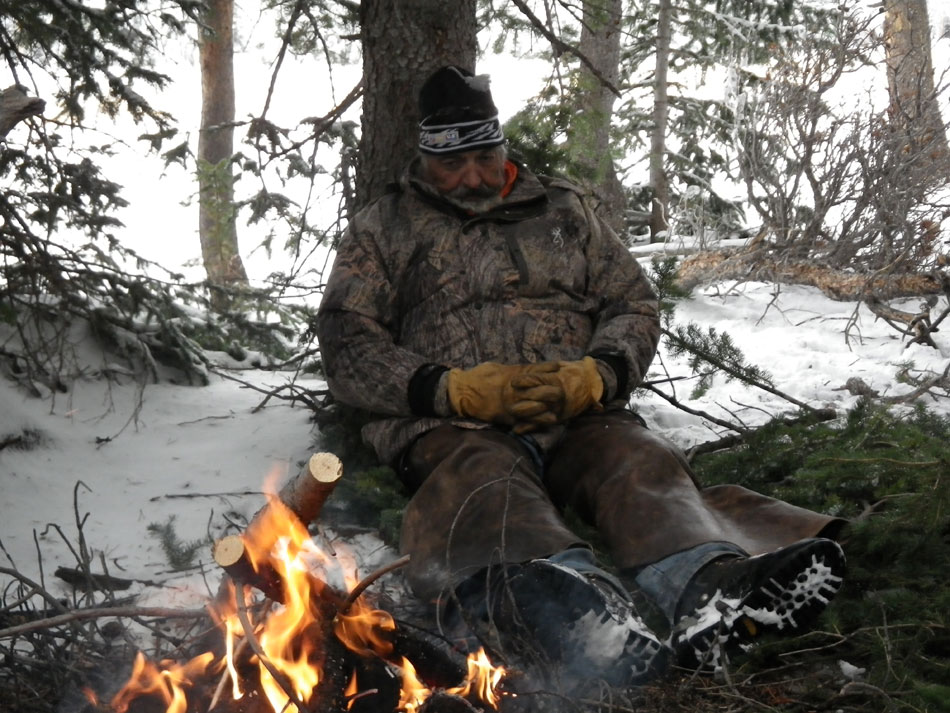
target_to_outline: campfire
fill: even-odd
[[[215,645],[188,661],[151,661],[139,652],[129,680],[104,708],[119,713],[212,711],[250,713],[316,713],[326,711],[403,711],[407,713],[498,708],[505,669],[493,666],[483,649],[465,658],[441,638],[401,622],[370,603],[365,591],[378,577],[405,563],[401,560],[358,582],[354,564],[318,548],[306,526],[316,518],[343,471],[337,457],[324,453],[313,455],[304,471],[269,498],[242,534],[229,536],[215,542],[213,557],[226,573],[217,597],[207,606],[217,626]]]

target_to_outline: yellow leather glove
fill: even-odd
[[[530,421],[531,426],[555,423],[557,402],[562,398],[561,389],[554,384],[540,379],[545,373],[554,373],[558,368],[558,363],[551,362],[546,365],[507,365],[494,362],[485,362],[470,369],[450,369],[447,379],[447,389],[449,402],[453,411],[459,415],[493,423],[512,425]],[[531,382],[525,382],[522,387],[516,389],[512,383],[527,371],[531,368],[536,375]]]
[[[543,385],[553,386],[558,389],[560,396],[554,410],[557,422],[566,421],[591,409],[602,411],[603,407],[600,401],[604,392],[604,384],[596,365],[595,359],[589,356],[577,361],[546,362],[526,367],[521,375],[513,380],[513,386],[517,389],[538,389]],[[557,368],[553,371],[549,368],[549,364],[556,364]],[[540,414],[533,417],[535,419],[545,414]]]

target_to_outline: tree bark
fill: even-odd
[[[657,25],[656,67],[654,81],[654,104],[650,159],[650,180],[653,190],[653,196],[651,216],[651,242],[659,242],[664,238],[669,226],[669,195],[668,180],[665,168],[666,134],[669,109],[667,80],[671,42],[672,0],[660,0]]]
[[[235,103],[233,60],[233,0],[209,0],[205,17],[207,28],[202,28],[199,47],[202,87],[202,111],[198,146],[199,230],[203,261],[211,288],[212,308],[220,312],[227,308],[230,300],[222,288],[248,285],[248,278],[238,249],[232,167]]]
[[[906,135],[903,151],[911,151],[916,161],[931,164],[935,170],[935,180],[941,182],[946,179],[948,164],[948,151],[945,123],[941,117],[935,90],[931,48],[931,33],[926,0],[885,0],[884,37],[891,119],[895,128]]]
[[[459,0],[449,3],[442,0],[365,0],[359,5],[363,59],[364,93],[362,111],[362,130],[356,186],[356,211],[382,194],[388,185],[397,179],[415,153],[418,142],[418,121],[417,96],[422,83],[438,67],[452,63],[474,71],[476,51],[476,0]]]
[[[571,124],[568,130],[568,150],[573,161],[581,167],[585,175],[583,181],[599,196],[601,217],[621,236],[624,230],[626,198],[616,172],[610,150],[610,132],[615,93],[583,62],[578,70],[578,90],[575,96]],[[583,21],[579,49],[606,81],[615,86],[618,84],[622,14],[622,0],[585,0],[583,7]]]

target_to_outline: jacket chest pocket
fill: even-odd
[[[527,297],[554,296],[563,292],[576,299],[586,292],[587,263],[583,248],[584,234],[572,215],[560,216],[556,214],[534,222],[529,230],[520,229],[518,224],[501,226],[501,233],[508,252],[518,272],[518,294]]]

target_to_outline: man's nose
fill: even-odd
[[[474,189],[480,187],[482,183],[482,179],[477,167],[475,164],[468,164],[463,168],[462,179],[463,185],[467,188]]]

